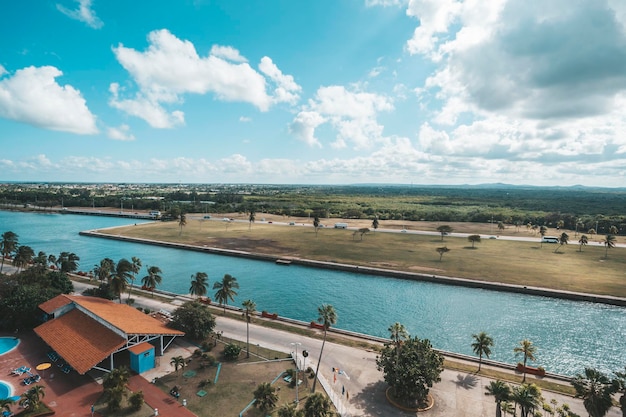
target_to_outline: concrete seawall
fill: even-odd
[[[492,282],[453,277],[417,273],[362,266],[289,257],[280,257],[250,252],[203,246],[192,245],[115,235],[101,233],[96,230],[81,231],[80,235],[146,244],[179,249],[259,260],[275,262],[279,260],[288,260],[293,265],[299,265],[317,268],[322,268],[371,275],[377,275],[402,279],[432,282],[442,284],[509,292],[548,297],[605,304],[626,307],[626,298],[543,288]]]

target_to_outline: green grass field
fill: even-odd
[[[561,246],[556,254],[557,245],[544,243],[541,247],[538,237],[532,242],[497,239],[484,239],[473,248],[466,238],[446,236],[442,242],[441,237],[404,233],[369,232],[361,238],[350,230],[323,228],[316,234],[312,227],[290,226],[262,223],[250,224],[239,222],[189,220],[181,232],[177,222],[157,222],[100,231],[110,234],[203,246],[231,249],[274,255],[280,257],[292,257],[438,275],[596,294],[626,297],[626,256],[623,248],[610,248],[606,258],[604,246],[586,245],[581,252],[571,233],[572,244]],[[440,260],[436,249],[443,246],[451,250]]]

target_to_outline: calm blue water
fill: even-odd
[[[18,339],[11,337],[0,337],[0,355],[2,355],[8,352],[14,348],[19,344],[19,339]],[[0,398],[6,398],[1,396],[0,396]]]
[[[0,399],[8,399],[11,393],[10,387],[5,383],[1,381],[0,382]]]
[[[612,306],[411,281],[294,266],[278,266],[272,263],[79,236],[78,231],[135,223],[134,220],[89,216],[0,212],[0,234],[10,230],[18,234],[20,244],[31,246],[35,250],[57,255],[62,251],[70,251],[80,256],[80,270],[89,271],[105,256],[114,259],[140,257],[144,267],[138,277],[146,275],[146,266],[157,265],[162,269],[164,280],[159,288],[178,293],[188,293],[191,275],[198,271],[207,272],[211,285],[228,273],[236,277],[241,286],[235,305],[249,298],[256,302],[258,311],[265,310],[296,319],[308,321],[317,319],[317,307],[323,303],[330,303],[336,308],[338,315],[337,327],[387,338],[389,325],[397,321],[405,325],[412,335],[430,339],[436,348],[471,355],[472,334],[485,331],[496,340],[490,358],[513,364],[520,360],[512,352],[521,339],[528,338],[538,347],[536,363],[550,372],[573,375],[589,365],[610,373],[626,366],[626,309]]]

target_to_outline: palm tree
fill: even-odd
[[[396,346],[397,349],[400,344],[403,341],[409,338],[409,334],[404,325],[400,324],[401,323],[396,322],[387,329],[390,333],[390,338]]]
[[[249,231],[251,230],[251,226],[255,221],[255,213],[253,209],[250,210],[249,221]]]
[[[491,348],[494,344],[493,338],[488,335],[484,331],[477,334],[472,335],[475,341],[471,345],[473,352],[479,356],[479,364],[478,371],[480,371],[482,362],[482,356],[489,358],[491,352]]]
[[[184,369],[186,365],[186,363],[183,357],[181,356],[171,357],[170,365],[171,365],[175,367],[175,372],[178,372],[179,368]]]
[[[520,417],[528,417],[530,413],[540,405],[541,399],[541,389],[535,384],[522,383],[519,387],[514,387],[512,397],[519,406],[520,408]]]
[[[444,254],[450,251],[450,249],[445,246],[444,247],[440,247],[435,250],[439,253],[440,257],[439,261],[441,261]]]
[[[480,235],[475,234],[473,235],[468,236],[468,241],[472,243],[472,248],[476,247],[475,246],[475,243],[479,243],[481,242],[481,238]]]
[[[372,227],[376,232],[377,228],[378,230],[379,224],[378,216],[375,216],[372,222]]]
[[[128,368],[124,366],[118,368],[114,368],[110,373],[106,375],[103,381],[103,389],[109,389],[119,387],[124,387],[128,382],[130,378],[130,373]]]
[[[303,415],[303,411],[301,410],[297,410],[295,404],[285,404],[278,409],[277,413],[278,417],[302,417]]]
[[[511,398],[512,392],[510,386],[504,382],[499,380],[491,381],[489,385],[486,387],[486,391],[485,395],[493,395],[496,403],[496,417],[501,417],[502,413],[502,403],[507,401]]]
[[[609,228],[609,234],[615,235],[619,234],[619,230],[617,226],[613,225]]]
[[[256,303],[249,299],[243,302],[242,305],[244,309],[244,313],[246,318],[247,340],[247,358],[251,357],[250,356],[249,341],[249,325],[251,318],[254,314],[256,310]]]
[[[615,247],[615,242],[616,238],[614,235],[608,234],[603,241],[603,243],[605,246],[605,258],[608,258],[608,249],[611,248]]]
[[[453,230],[453,228],[451,226],[447,225],[442,225],[438,227],[437,226],[437,230],[441,235],[441,241],[443,241],[444,236],[452,232]]]
[[[80,259],[76,254],[69,252],[62,252],[56,260],[56,263],[59,268],[60,272],[65,273],[72,273],[78,269],[78,262]]]
[[[14,400],[7,398],[2,398],[4,399],[0,399],[0,409],[4,410],[5,411],[10,415],[11,415],[11,404],[12,406],[15,402]]]
[[[209,282],[208,281],[208,275],[203,272],[197,272],[191,276],[191,285],[189,291],[192,296],[202,297],[202,296],[206,295]]]
[[[315,391],[319,369],[321,363],[323,351],[325,345],[327,334],[328,329],[337,322],[337,314],[333,306],[329,304],[322,304],[318,309],[318,317],[317,321],[323,324],[324,335],[323,340],[322,346],[320,352],[319,358],[316,369],[314,382],[311,393]]]
[[[162,282],[161,269],[157,266],[149,266],[147,269],[148,274],[142,278],[142,285],[150,289],[151,293],[154,298],[154,289]]]
[[[279,398],[274,387],[269,383],[265,382],[258,385],[256,389],[253,394],[256,401],[255,400],[254,406],[259,408],[265,413],[275,408],[278,402]]]
[[[181,212],[178,224],[180,229],[179,236],[182,235],[182,231],[184,226],[186,226],[186,214]]]
[[[613,382],[604,373],[592,368],[585,368],[584,375],[578,373],[571,383],[576,391],[576,398],[583,398],[583,404],[590,417],[604,417],[612,406],[612,395],[618,390],[618,385]]]
[[[304,417],[329,417],[333,415],[331,408],[331,404],[329,399],[325,395],[321,393],[314,393],[308,397],[305,403],[304,410]]]
[[[0,250],[2,258],[0,266],[0,273],[2,272],[3,266],[6,258],[17,249],[18,243],[18,235],[11,231],[7,231],[2,234],[2,240],[0,240]]]
[[[564,232],[559,236],[558,241],[559,239],[559,247],[558,245],[554,252],[556,253],[561,246],[568,244],[569,237],[567,233]]]
[[[128,287],[129,289],[128,296],[127,300],[130,300],[130,298],[136,275],[137,274],[139,273],[141,268],[142,264],[141,260],[137,257],[132,256],[134,257],[131,258],[132,262],[131,274],[130,277],[131,283]]]
[[[20,269],[25,269],[32,261],[34,257],[34,250],[29,246],[24,245],[17,248],[13,262],[13,265],[18,268],[18,273]]]
[[[105,258],[100,261],[100,263],[94,266],[93,271],[94,275],[98,280],[102,282],[105,280],[110,280],[112,273],[115,267],[115,262],[109,258]]]
[[[225,274],[222,280],[214,283],[213,288],[217,290],[215,296],[216,301],[223,306],[225,316],[225,308],[228,303],[228,300],[234,301],[234,297],[238,294],[234,289],[239,289],[239,285],[236,278],[229,274]]]
[[[523,354],[523,367],[524,365],[523,374],[523,382],[525,382],[526,372],[526,365],[528,360],[534,361],[535,359],[536,346],[533,345],[532,341],[528,340],[529,339],[525,339],[519,342],[521,346],[514,348],[514,353],[518,354],[521,353]]]
[[[582,247],[588,244],[588,239],[586,235],[581,235],[581,236],[578,242],[579,242],[579,252],[582,252]]]
[[[593,239],[593,235],[597,234],[597,232],[594,228],[590,228],[587,232],[588,234],[592,236]]]
[[[314,219],[313,224],[316,236],[316,238],[318,233],[320,222],[320,220],[318,216],[315,216]]]
[[[21,398],[19,401],[19,405],[23,407],[32,410],[36,410],[38,407],[41,399],[45,397],[45,387],[41,385],[37,385],[32,387],[22,394]]]
[[[539,231],[539,232],[541,236],[541,242],[540,247],[542,247],[543,241],[543,237],[546,235],[547,231],[547,227],[545,226],[540,226]]]
[[[119,260],[111,274],[111,278],[110,282],[113,293],[119,297],[120,304],[122,301],[122,294],[126,289],[128,285],[128,281],[131,276],[131,272],[133,267],[131,262],[124,258]]]

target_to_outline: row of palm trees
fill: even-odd
[[[494,342],[493,338],[485,332],[480,332],[480,333],[472,335],[473,340],[474,340],[471,346],[474,353],[479,356],[479,362],[478,371],[480,371],[483,357],[489,358]],[[513,349],[514,353],[523,355],[523,383],[526,379],[526,366],[528,360],[535,361],[536,346],[529,339],[525,339],[520,341],[518,346]]]
[[[224,314],[229,300],[234,302],[234,297],[239,293],[235,290],[240,288],[236,278],[229,274],[225,274],[221,281],[214,282],[213,289],[216,290],[214,297],[217,302],[224,307]],[[207,294],[209,284],[208,275],[204,272],[197,272],[191,276],[191,284],[188,292],[193,296],[202,297]]]

